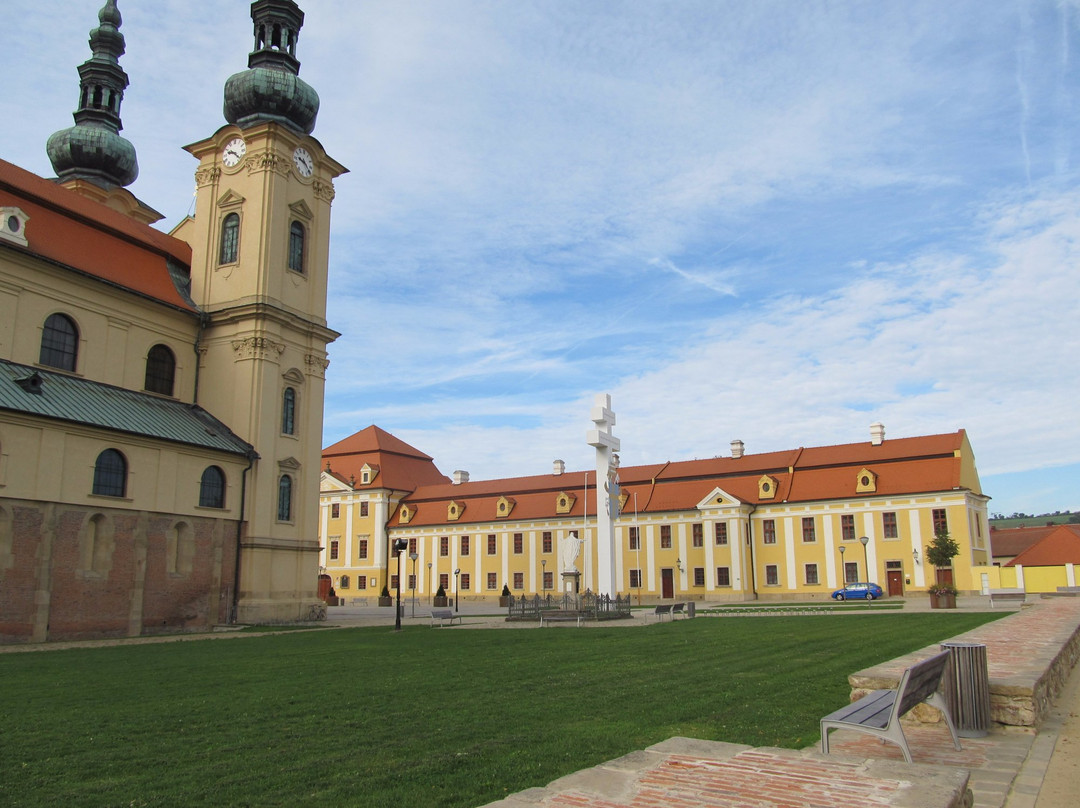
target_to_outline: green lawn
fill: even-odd
[[[818,740],[818,718],[848,701],[847,674],[963,632],[1001,615],[978,613],[700,618],[631,629],[454,630],[366,628],[231,639],[0,655],[0,805],[124,806],[325,805],[417,808],[478,805],[676,735],[799,749]]]

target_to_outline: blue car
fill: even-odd
[[[881,587],[875,583],[862,582],[848,584],[842,588],[834,591],[831,596],[834,600],[841,601],[849,599],[861,599],[872,600],[883,597],[883,591]]]

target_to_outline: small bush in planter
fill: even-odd
[[[435,597],[440,598],[445,598],[446,596],[444,586],[440,584],[435,594]]]
[[[448,605],[448,598],[447,598],[444,586],[440,584],[435,594],[433,605],[437,607],[444,607]]]
[[[393,599],[390,593],[387,585],[384,585],[381,591],[378,601],[379,606],[389,606],[393,604]]]
[[[509,606],[510,602],[511,593],[509,589],[508,585],[504,584],[499,600],[499,606],[504,607]]]
[[[928,588],[928,592],[930,595],[939,596],[950,595],[955,597],[959,594],[959,590],[952,584],[948,583],[935,583]]]
[[[508,585],[504,584],[501,594],[502,597],[508,597],[511,595],[511,591],[509,589]]]

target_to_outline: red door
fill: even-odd
[[[903,596],[903,572],[900,570],[887,570],[887,576],[888,596]]]
[[[674,589],[673,570],[670,568],[665,568],[661,570],[662,578],[662,598],[667,599],[674,599]]]

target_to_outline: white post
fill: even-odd
[[[616,560],[614,527],[619,511],[618,456],[614,453],[620,450],[620,440],[612,435],[612,428],[617,421],[611,407],[611,397],[607,394],[597,394],[590,418],[597,427],[587,431],[587,443],[596,449],[597,553],[597,594],[606,594],[614,597],[617,593],[615,561]]]

